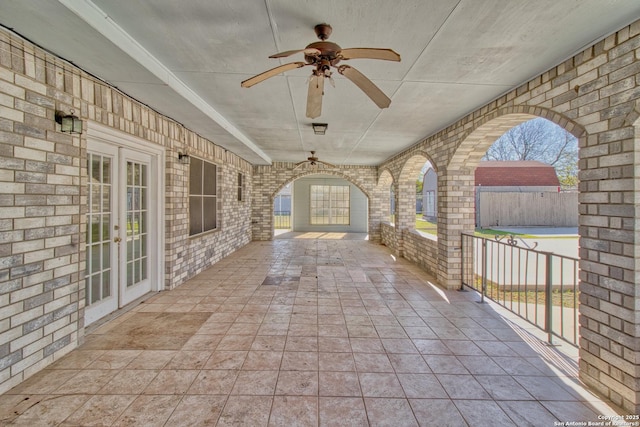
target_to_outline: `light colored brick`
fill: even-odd
[[[19,362],[11,366],[12,375],[16,375],[17,373],[21,372],[42,360],[43,356],[42,352],[36,352],[28,357],[23,359]]]
[[[44,260],[53,258],[55,253],[53,249],[46,249],[38,251],[30,252],[24,254],[24,263],[33,263]]]
[[[24,194],[26,188],[24,183],[0,182],[0,194]],[[14,176],[14,172],[9,171],[6,173]],[[0,212],[0,216],[2,215]]]
[[[41,350],[48,345],[53,341],[53,337],[50,335],[42,337],[38,340],[30,344],[23,347],[22,349],[24,358],[25,357],[29,356]]]
[[[24,113],[2,105],[0,105],[0,117],[8,119],[17,122],[21,123],[24,122]]]
[[[16,74],[15,79],[15,84],[26,89],[36,92],[42,95],[47,95],[47,86],[44,84],[35,81],[29,78]]]
[[[45,247],[48,248],[52,248],[61,246],[65,246],[71,244],[71,236],[62,236],[58,237],[45,239]]]
[[[34,342],[42,338],[43,334],[42,328],[22,336],[17,339],[12,341],[10,347],[10,352],[17,351]]]
[[[70,323],[70,320],[68,316],[66,316],[44,326],[44,335],[51,335],[56,331],[61,330],[70,326],[72,332],[74,331],[76,326]],[[68,332],[70,331],[66,328],[65,330]]]
[[[21,311],[11,316],[11,326],[12,328],[23,324],[27,322],[37,318],[43,315],[43,308],[40,306],[27,311]],[[22,309],[22,303],[18,303],[11,306],[11,307],[19,305]]]
[[[5,93],[14,97],[21,99],[25,99],[25,92],[24,88],[18,86],[8,82],[6,78],[5,80],[0,80],[0,92]],[[13,74],[10,75],[13,77]]]
[[[50,152],[54,151],[55,147],[55,143],[48,141],[30,137],[25,137],[24,142],[25,147],[41,151]]]
[[[46,152],[22,147],[14,147],[14,154],[15,158],[19,159],[23,159],[34,160],[43,162],[46,161]]]
[[[31,229],[40,228],[45,226],[45,218],[24,218],[24,214],[20,216],[22,217],[14,216],[14,227],[16,230]],[[14,208],[17,209],[26,209],[24,208]]]
[[[60,329],[56,330],[53,334],[54,341],[55,341],[64,337],[68,335],[73,334],[76,330],[77,329],[75,324],[72,323]]]
[[[72,293],[67,293],[67,295],[60,297],[58,297],[51,301],[45,304],[45,313],[51,313],[64,307],[71,305],[72,303],[71,297]],[[58,330],[58,326],[54,329]],[[78,291],[75,288],[74,291]]]
[[[33,251],[39,250],[44,248],[44,242],[41,240],[36,240],[32,241],[27,241],[14,243],[12,246],[12,253],[15,254],[23,253]]]
[[[0,218],[23,218],[25,215],[25,208],[23,207],[0,207]]]

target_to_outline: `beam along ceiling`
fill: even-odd
[[[590,44],[614,32],[640,17],[639,0],[349,0],[182,0],[3,0],[0,6],[0,24],[69,61],[254,164],[268,164],[274,161],[301,162],[314,150],[320,159],[334,164],[376,165],[568,58]],[[302,48],[317,40],[313,26],[325,22],[334,28],[329,40],[344,48],[359,47],[389,48],[401,54],[401,62],[366,59],[342,61],[366,75],[392,100],[389,109],[379,109],[356,85],[335,71],[333,75],[335,87],[325,84],[321,117],[312,120],[305,116],[309,75],[313,67],[295,69],[273,77],[250,88],[241,88],[241,81],[285,63],[305,60],[302,53],[279,59],[269,59],[270,54]],[[326,136],[313,135],[312,122],[329,123]]]

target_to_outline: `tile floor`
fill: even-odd
[[[479,304],[473,292],[444,291],[433,285],[431,276],[402,259],[395,260],[385,247],[360,240],[320,240],[299,238],[252,243],[171,292],[158,293],[119,317],[89,332],[82,346],[0,397],[0,425],[125,426],[194,426],[198,425],[293,426],[553,426],[560,421],[596,421],[599,415],[612,415],[616,412],[576,383],[576,361],[545,345],[511,319],[503,318],[491,304]]]

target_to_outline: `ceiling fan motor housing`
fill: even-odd
[[[305,55],[305,59],[309,64],[313,64],[321,60],[325,60],[329,61],[332,66],[336,64],[340,61],[337,54],[343,49],[337,44],[332,42],[324,41],[310,43],[306,48],[311,48],[319,50],[321,52],[319,56]]]

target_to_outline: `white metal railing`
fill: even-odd
[[[578,306],[579,302],[578,281],[578,259],[548,252],[536,251],[534,247],[526,247],[526,243],[514,236],[500,237],[489,239],[462,233],[462,280],[461,291],[465,286],[479,291],[482,303],[486,297],[547,332],[549,344],[553,343],[553,336],[557,337],[575,346],[578,346]]]

